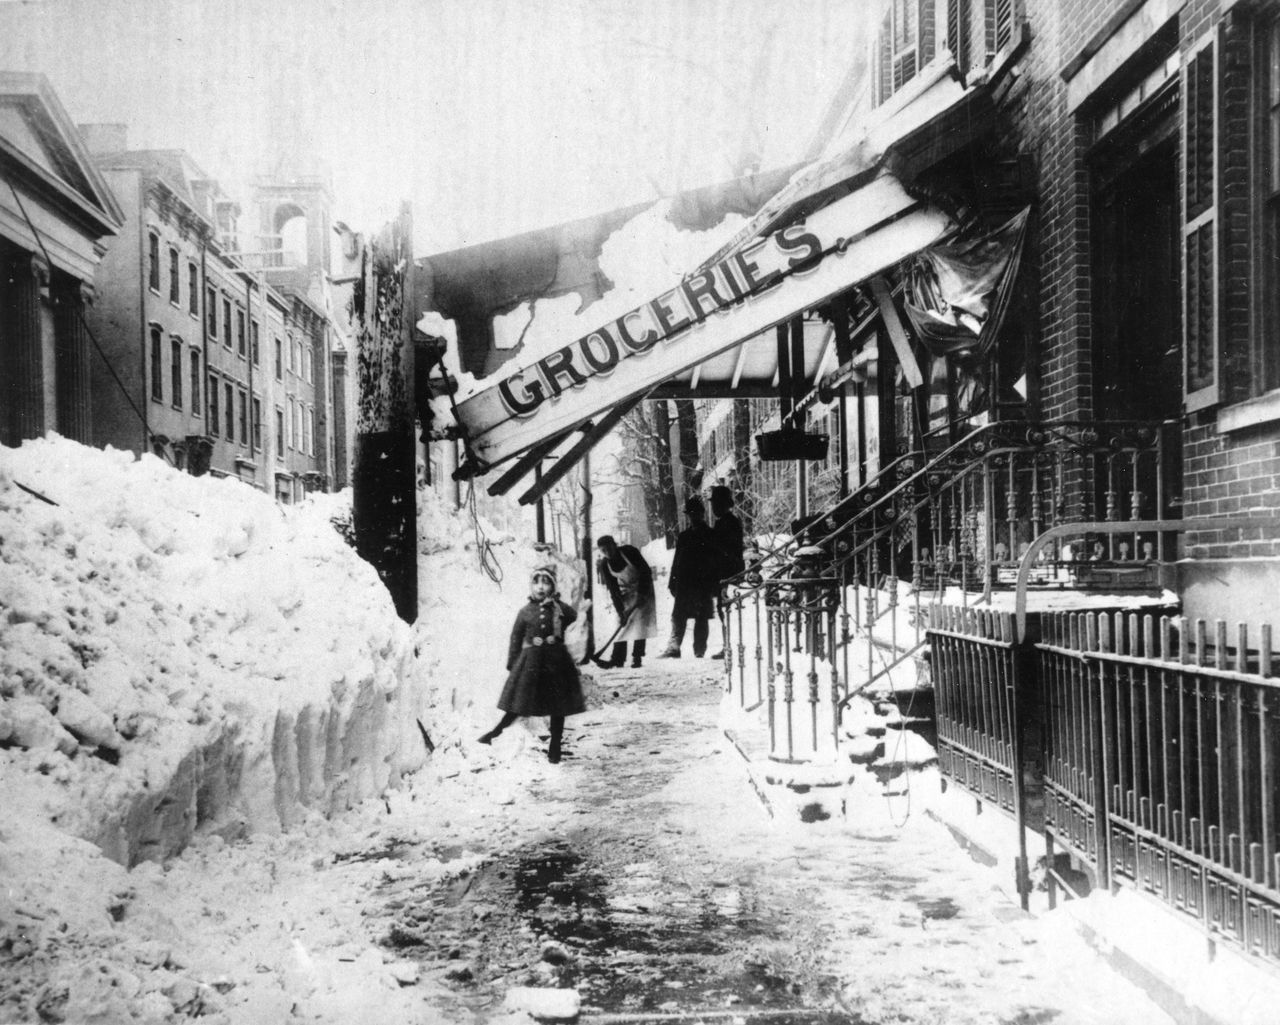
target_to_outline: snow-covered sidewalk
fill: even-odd
[[[87,931],[81,922],[64,950],[70,992],[92,992],[102,1021],[198,1012],[233,1023],[296,1020],[339,1022],[524,1020],[504,1008],[511,987],[573,985],[585,1010],[693,1010],[758,1006],[843,1008],[869,1021],[974,1023],[1052,1019],[1062,1023],[1161,1022],[1163,1016],[1083,945],[1063,917],[1025,918],[995,891],[993,878],[960,855],[939,825],[869,787],[852,792],[847,817],[804,825],[770,819],[747,784],[741,760],[714,721],[721,688],[711,663],[685,660],[604,675],[601,707],[569,721],[567,760],[547,765],[536,719],[514,727],[489,750],[464,739],[439,751],[408,787],[332,822],[314,820],[291,834],[228,843],[207,836],[166,867],[148,865],[100,879],[100,895],[112,914]],[[88,1019],[89,1003],[64,1004]],[[565,952],[545,960],[550,942]]]

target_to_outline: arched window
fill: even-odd
[[[280,253],[280,266],[296,266],[306,264],[308,255],[308,225],[305,211],[295,203],[285,203],[275,209],[273,219],[273,227]]]

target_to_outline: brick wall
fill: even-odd
[[[1275,430],[1243,432],[1228,437],[1217,433],[1216,426],[1211,423],[1188,428],[1184,434],[1185,489],[1183,514],[1188,517],[1252,515],[1280,515],[1280,438]],[[1186,554],[1193,558],[1230,558],[1280,555],[1280,541],[1261,528],[1242,530],[1198,532],[1188,535]]]
[[[1019,85],[1004,102],[1002,114],[1018,137],[1021,151],[1032,160],[1040,199],[1035,272],[1039,282],[1038,311],[1040,413],[1047,418],[1086,418],[1092,414],[1092,374],[1089,225],[1090,207],[1084,128],[1067,108],[1066,86],[1060,71],[1119,8],[1124,0],[1027,0],[1023,8],[1032,31],[1032,43],[1019,68]]]
[[[1218,0],[1191,0],[1183,10],[1180,24],[1184,51],[1218,26],[1222,76],[1219,109],[1220,238],[1219,271],[1219,308],[1221,394],[1224,405],[1245,400],[1256,386],[1253,341],[1259,297],[1254,287],[1253,258],[1258,246],[1249,124],[1254,55],[1248,11],[1222,17]],[[1216,408],[1193,417],[1184,430],[1184,516],[1280,515],[1280,424],[1274,423],[1228,434],[1218,434]],[[1193,558],[1280,557],[1280,542],[1273,531],[1259,529],[1192,532],[1187,537],[1186,555]]]
[[[1060,72],[1124,5],[1122,0],[1025,0],[1024,11],[1032,31],[1032,44],[1018,66],[1018,82],[1002,100],[1004,129],[1033,166],[1039,200],[1036,243],[1028,249],[1032,279],[1037,281],[1039,413],[1046,418],[1089,418],[1092,414],[1090,195],[1087,124],[1067,109],[1067,89]],[[1189,0],[1178,18],[1183,53],[1219,25],[1223,76],[1219,110],[1220,252],[1219,327],[1221,334],[1221,388],[1223,403],[1239,402],[1256,389],[1257,367],[1252,348],[1258,302],[1251,264],[1258,245],[1248,121],[1254,55],[1246,13],[1223,16],[1221,0]],[[1280,423],[1226,435],[1218,434],[1215,408],[1189,417],[1183,435],[1183,515],[1212,516],[1280,513]],[[1256,531],[1205,532],[1187,537],[1187,555],[1204,558],[1280,555],[1280,541]]]

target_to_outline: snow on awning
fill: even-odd
[[[874,275],[938,240],[952,225],[947,215],[910,197],[898,181],[887,174],[797,224],[753,242],[706,269],[685,277],[680,285],[528,365],[459,403],[456,415],[466,431],[472,453],[488,468],[623,402]]]
[[[480,473],[605,415],[607,419],[660,386],[701,366],[743,369],[730,351],[778,324],[814,308],[940,240],[955,227],[946,213],[912,196],[885,166],[895,145],[915,139],[973,97],[945,66],[860,131],[855,142],[800,172],[735,238],[673,287],[566,344],[479,383],[478,390],[459,396],[454,413],[467,438],[471,461],[463,472]]]

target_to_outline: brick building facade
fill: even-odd
[[[1039,414],[1043,417],[1127,417],[1171,420],[1181,434],[1180,457],[1168,462],[1169,508],[1143,513],[1195,517],[1274,513],[1280,506],[1280,399],[1275,391],[1280,350],[1274,308],[1276,244],[1268,201],[1277,185],[1276,80],[1278,4],[1211,1],[1028,0],[1016,10],[1030,39],[1000,102],[1002,145],[1014,145],[1034,170],[1039,225],[1028,274],[1036,284]],[[1265,614],[1280,573],[1276,532],[1263,529],[1188,532],[1180,555],[1179,588],[1187,614],[1238,619]]]
[[[872,46],[863,114],[908,89],[929,63],[954,59],[963,78],[991,95],[993,123],[958,160],[943,161],[921,173],[915,185],[991,225],[1025,202],[1032,210],[1016,295],[990,367],[990,393],[978,417],[961,415],[970,427],[1004,419],[1088,424],[1145,423],[1162,435],[1160,462],[1124,488],[1098,482],[1082,462],[1066,464],[1064,514],[1079,521],[1274,515],[1280,508],[1280,240],[1280,57],[1280,3],[1203,0],[891,0]],[[1267,612],[1280,576],[1280,534],[1262,528],[1186,531],[1176,543],[1174,583],[1189,616],[1254,620]],[[845,491],[855,489],[910,448],[930,449],[912,419],[911,396],[901,381],[876,380],[876,356],[889,350],[882,330],[872,327],[861,341],[863,368],[844,374],[845,432],[836,429],[833,403],[812,405],[806,422],[846,447]],[[928,427],[941,422],[930,407]]]
[[[306,491],[332,487],[330,333],[328,313],[307,292],[307,279],[271,280],[290,271],[277,261],[267,269],[242,257],[238,227],[240,208],[182,151],[129,150],[123,125],[95,125],[82,127],[96,163],[124,209],[124,226],[97,273],[99,298],[90,320],[112,367],[101,360],[95,372],[93,392],[97,443],[140,452],[152,452],[191,472],[236,477],[285,501],[299,500]],[[123,390],[109,379],[112,368],[122,381]]]

